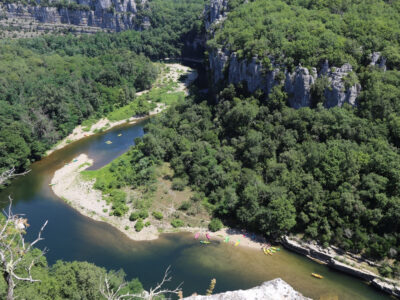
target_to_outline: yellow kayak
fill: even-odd
[[[122,136],[122,134],[118,134],[118,137]]]
[[[321,275],[316,273],[312,273],[311,275],[316,278],[321,279],[325,278]]]
[[[110,141],[106,141],[106,144],[112,144],[112,142]]]
[[[238,240],[235,244],[235,246],[238,246],[240,242]]]

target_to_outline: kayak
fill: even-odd
[[[263,251],[265,255],[268,255],[269,253],[269,251],[265,248],[263,248]]]
[[[198,233],[195,234],[195,239],[198,239],[200,234]]]
[[[316,278],[321,279],[325,278],[321,275],[316,273],[312,273],[311,275]]]
[[[75,159],[74,158],[73,162],[77,162],[79,160]]]
[[[211,242],[210,241],[202,240],[201,239],[200,243],[205,244],[210,244]]]
[[[229,237],[226,237],[224,241],[225,243],[229,242]]]
[[[122,134],[118,134],[118,137],[122,136]]]
[[[237,241],[234,246],[238,246],[240,242],[241,241]]]
[[[53,186],[57,184],[54,183],[53,184],[49,184],[49,186]]]
[[[106,144],[112,144],[112,142],[110,141],[106,141]]]
[[[206,233],[206,237],[209,241],[210,239],[210,237],[208,233]]]

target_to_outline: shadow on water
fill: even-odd
[[[177,234],[164,234],[158,240],[138,242],[131,241],[122,233],[105,223],[94,221],[80,214],[55,196],[48,185],[54,172],[79,154],[86,153],[95,160],[94,168],[100,168],[129,149],[135,138],[143,135],[143,127],[147,120],[135,125],[124,125],[104,133],[89,137],[74,143],[32,165],[32,170],[28,175],[18,178],[0,194],[2,208],[7,204],[7,194],[14,198],[14,210],[19,213],[25,213],[31,222],[28,238],[32,238],[46,219],[50,221],[45,231],[45,239],[40,246],[49,248],[47,256],[49,263],[54,263],[57,259],[88,261],[110,269],[124,269],[129,278],[139,277],[146,289],[160,280],[166,268],[171,265],[174,279],[172,286],[184,281],[184,295],[196,292],[204,294],[212,278],[216,278],[217,282],[215,292],[237,289],[246,289],[279,276],[305,295],[317,299],[390,299],[385,295],[380,293],[358,280],[332,271],[301,256],[283,250],[272,257],[266,256],[260,251],[216,242],[209,245],[202,245],[194,240],[192,234],[185,233]],[[311,272],[321,273],[326,279],[318,280],[310,277]],[[113,141],[111,145],[105,144],[108,140]]]

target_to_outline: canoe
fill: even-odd
[[[311,273],[312,276],[319,279],[323,279],[324,277],[322,275],[315,273]]]
[[[205,244],[210,244],[211,242],[210,241],[202,240],[201,239],[200,243]]]

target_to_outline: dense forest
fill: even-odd
[[[0,172],[13,167],[20,171],[28,167],[31,161],[39,159],[49,147],[72,131],[74,127],[89,118],[100,117],[132,101],[137,91],[149,88],[159,72],[148,57],[155,59],[180,56],[185,50],[185,40],[194,38],[201,30],[201,15],[204,5],[204,0],[168,1],[155,0],[148,3],[149,7],[138,18],[139,22],[143,17],[148,17],[152,25],[150,29],[142,32],[130,31],[112,34],[101,33],[93,35],[75,36],[71,35],[61,36],[50,35],[38,38],[14,40],[2,40],[0,44],[0,144]]]
[[[94,115],[101,116],[118,107],[125,105],[134,99],[136,90],[142,90],[150,87],[157,74],[157,70],[146,57],[124,50],[111,50],[104,54],[94,57],[88,57],[80,55],[68,56],[38,54],[25,48],[21,48],[16,45],[2,45],[0,59],[0,128],[0,172],[13,166],[20,170],[26,168],[32,160],[38,159],[52,144],[72,131],[74,127],[89,117]]]
[[[211,48],[218,47],[224,47],[237,53],[239,57],[250,58],[257,55],[267,68],[273,62],[279,65],[284,65],[290,69],[300,64],[307,67],[321,67],[323,62],[327,59],[333,66],[340,66],[345,63],[349,63],[357,70],[368,61],[371,52],[380,51],[386,59],[390,68],[400,68],[400,43],[399,39],[400,25],[399,21],[400,9],[399,1],[384,1],[380,0],[364,1],[354,0],[350,1],[300,0],[272,0],[268,1],[256,0],[240,5],[244,0],[231,0],[229,4],[230,10],[227,20],[220,25],[215,35],[208,43]]]
[[[232,1],[230,15],[209,43],[210,47],[224,44],[245,56],[257,54],[262,58],[272,54],[284,64],[293,66],[299,63],[316,66],[327,58],[337,64],[349,62],[355,65],[362,89],[357,107],[345,106],[341,108],[324,109],[320,103],[313,108],[292,109],[287,106],[288,95],[283,91],[283,85],[276,85],[269,96],[259,92],[249,96],[244,85],[227,86],[218,94],[218,104],[201,95],[173,107],[147,125],[147,134],[137,142],[136,150],[131,152],[131,163],[144,168],[140,173],[147,175],[119,182],[136,185],[151,177],[145,172],[158,162],[169,161],[177,178],[197,192],[192,201],[201,201],[215,216],[269,236],[278,237],[286,233],[300,233],[325,245],[334,244],[344,249],[376,259],[387,258],[400,259],[400,152],[400,73],[398,69],[399,39],[398,18],[400,14],[397,3],[376,0],[368,3],[356,1],[255,1],[243,4],[239,1]],[[369,65],[371,52],[380,50],[387,59],[387,70]]]

